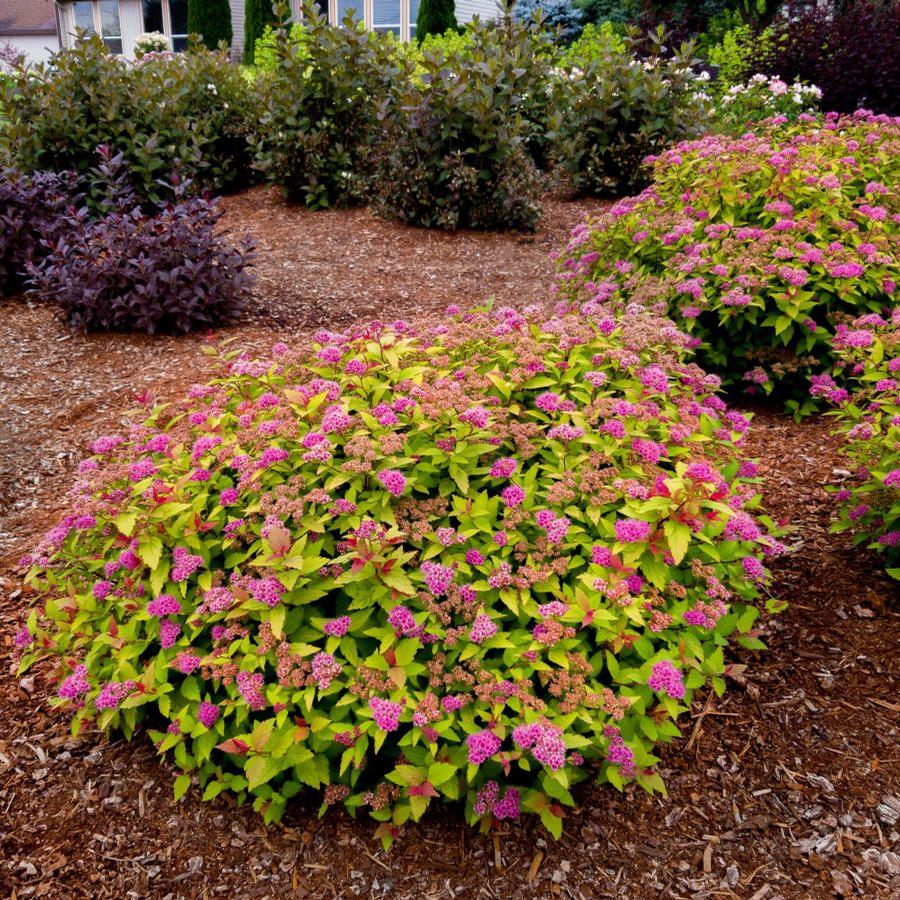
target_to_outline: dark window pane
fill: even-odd
[[[188,4],[188,0],[169,0],[169,7],[173,40],[175,35],[185,35],[188,31],[187,22]]]
[[[143,30],[146,32],[155,32],[164,33],[162,6],[162,0],[142,0],[143,20]]]
[[[184,52],[187,48],[187,35],[180,36],[172,35],[172,41],[174,52]]]
[[[104,38],[104,43],[111,54],[120,55],[124,52],[121,38]]]

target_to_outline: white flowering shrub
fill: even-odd
[[[789,84],[777,76],[770,77],[763,74],[755,74],[747,82],[735,84],[726,89],[720,99],[716,113],[721,130],[741,133],[756,122],[777,117],[786,122],[795,122],[802,113],[811,114],[817,111],[822,95],[821,89],[815,85],[805,84],[799,81]]]

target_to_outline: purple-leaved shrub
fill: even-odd
[[[900,155],[900,120],[861,112],[854,117],[800,117],[805,121],[789,126],[774,119],[762,132],[734,138],[715,134],[667,150],[654,161],[654,183],[639,196],[618,202],[603,218],[577,227],[561,260],[558,287],[561,297],[624,301],[646,297],[651,306],[669,314],[697,340],[700,363],[722,375],[725,385],[805,397],[809,375],[831,361],[831,338],[840,320],[867,312],[877,313],[896,303],[900,275],[900,197],[896,189]]]
[[[224,325],[238,313],[252,280],[247,268],[253,261],[252,243],[231,244],[216,226],[221,216],[216,200],[203,196],[188,196],[189,183],[173,179],[173,200],[161,202],[153,212],[145,212],[130,187],[121,154],[113,156],[109,148],[101,147],[95,182],[105,184],[107,192],[99,218],[92,219],[87,207],[71,207],[59,222],[59,237],[37,265],[30,265],[33,288],[40,299],[59,304],[72,327],[83,330],[121,330],[150,332],[181,332]]]
[[[63,232],[68,208],[77,201],[77,181],[73,175],[42,172],[27,175],[13,169],[5,169],[0,172],[0,294],[22,288],[31,265],[38,264]]]
[[[207,799],[227,790],[274,820],[304,785],[323,791],[323,803],[370,810],[385,843],[434,801],[464,800],[472,824],[533,813],[558,837],[572,786],[594,772],[615,786],[631,778],[650,791],[663,789],[653,745],[678,736],[677,720],[703,685],[724,691],[728,646],[763,647],[752,630],[768,578],[763,559],[779,550],[769,519],[757,515],[756,469],[737,452],[749,422],[715,396],[719,381],[686,359],[687,338],[669,322],[632,307],[620,323],[591,301],[578,308],[560,304],[549,318],[505,308],[458,312],[417,332],[403,321],[316,335],[312,346],[275,345],[270,361],[223,354],[221,377],[193,387],[183,405],[158,407],[121,434],[97,438],[70,497],[71,510],[28,557],[28,581],[41,599],[18,634],[23,670],[40,658],[57,658],[59,703],[73,710],[75,731],[88,723],[131,735],[140,724],[181,769],[176,796],[197,779]]]
[[[900,581],[900,309],[895,308],[890,319],[871,314],[837,327],[833,342],[842,387],[831,374],[812,377],[812,393],[836,404],[835,416],[844,442],[842,448],[852,475],[835,491],[840,504],[840,516],[834,531],[854,530],[857,541],[883,554],[889,574]]]

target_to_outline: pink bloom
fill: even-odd
[[[397,470],[390,469],[381,471],[378,475],[379,480],[386,490],[394,496],[400,496],[404,492],[406,485],[406,478],[401,472]]]
[[[369,701],[369,706],[373,714],[375,722],[378,728],[386,732],[391,732],[397,729],[403,708],[400,704],[377,697],[372,697]]]
[[[156,617],[160,617],[177,614],[181,612],[180,602],[176,598],[171,595],[165,594],[161,594],[156,599],[149,602],[147,606],[147,613],[152,616]]]
[[[346,615],[325,622],[323,629],[327,635],[339,637],[345,635],[349,629],[351,624],[351,617]]]
[[[617,540],[622,543],[633,543],[643,541],[649,537],[651,530],[650,523],[642,520],[632,519],[619,519],[615,524],[615,531]]]
[[[648,681],[648,685],[653,691],[664,692],[676,699],[682,699],[685,694],[685,688],[681,671],[674,666],[669,660],[662,660],[653,666],[652,673]]]
[[[526,494],[523,488],[516,484],[510,484],[501,492],[501,498],[505,506],[512,508],[519,506],[524,501]]]
[[[474,734],[470,734],[467,739],[468,749],[468,762],[475,765],[479,765],[497,753],[502,745],[501,740],[490,730],[486,729]]]
[[[220,712],[218,706],[207,701],[202,701],[199,705],[197,716],[199,722],[208,729],[212,727],[219,718]]]
[[[486,615],[480,614],[475,619],[471,627],[469,635],[470,640],[479,644],[493,636],[497,633],[498,628],[496,623]]]
[[[494,478],[504,478],[509,476],[516,471],[517,465],[517,461],[512,458],[501,458],[493,463],[490,472],[490,476]]]

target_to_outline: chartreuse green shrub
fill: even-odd
[[[16,68],[0,99],[7,117],[0,139],[8,148],[13,164],[23,171],[71,171],[83,176],[88,200],[96,207],[105,192],[103,182],[93,174],[98,146],[104,145],[125,156],[139,200],[153,203],[170,196],[167,186],[174,170],[197,186],[221,190],[242,184],[249,168],[248,134],[253,131],[254,105],[249,87],[237,67],[229,64],[226,54],[194,46],[189,53],[148,53],[134,64],[108,53],[102,41],[95,36],[78,41],[74,48],[54,54],[50,64]]]
[[[654,162],[652,186],[641,195],[618,203],[605,218],[577,230],[561,264],[560,288],[564,296],[637,295],[649,291],[700,344],[700,363],[721,375],[728,386],[745,386],[770,393],[776,388],[798,408],[810,375],[831,365],[831,337],[842,318],[880,311],[897,303],[896,283],[900,280],[900,200],[896,188],[900,163],[900,120],[862,113],[846,119],[831,115],[789,126],[774,124],[758,134],[732,138],[714,134],[664,152]]]
[[[578,38],[562,51],[561,56],[562,64],[582,65],[589,60],[607,57],[610,52],[622,53],[627,49],[623,30],[610,21],[605,21],[599,24],[590,23],[585,26]]]
[[[371,812],[385,841],[434,803],[461,800],[471,824],[535,812],[558,837],[573,785],[593,774],[617,786],[632,778],[649,791],[663,790],[653,747],[680,734],[676,722],[704,684],[723,692],[728,646],[762,647],[751,633],[766,572],[761,557],[778,550],[765,517],[754,518],[758,498],[754,467],[736,454],[748,421],[714,396],[718,380],[685,360],[685,338],[672,325],[634,308],[621,325],[591,303],[542,321],[506,308],[465,312],[418,333],[402,322],[317,335],[311,349],[276,345],[268,362],[225,355],[222,376],[192,388],[185,404],[160,406],[123,433],[97,439],[72,494],[72,510],[30,556],[28,581],[42,601],[19,633],[23,669],[44,656],[57,659],[60,704],[72,710],[76,731],[90,723],[130,735],[140,726],[181,769],[176,796],[197,781],[206,799],[227,790],[273,820],[305,786],[322,791],[323,802]]]
[[[775,35],[771,27],[759,31],[747,24],[741,23],[727,30],[719,43],[709,48],[707,56],[710,63],[717,67],[716,89],[724,90],[734,85],[743,83],[759,71],[758,66],[772,53],[775,43]]]
[[[557,108],[562,111],[557,135],[558,145],[555,154],[577,194],[620,195],[641,188],[650,178],[643,159],[683,139],[700,133],[707,119],[708,99],[691,68],[691,46],[685,44],[673,56],[663,53],[665,37],[662,30],[647,36],[649,53],[643,60],[636,55],[634,40],[627,39],[622,50],[614,42],[576,44],[565,57],[555,91]]]
[[[280,35],[278,29],[271,26],[267,26],[261,37],[257,40],[254,56],[254,65],[257,70],[264,72],[274,72],[278,66],[280,41],[286,40],[284,36]],[[305,46],[310,37],[302,22],[294,22],[288,30],[286,39],[295,47],[295,53],[302,59],[305,52]]]
[[[895,307],[889,318],[871,314],[838,326],[833,341],[838,370],[848,387],[840,387],[832,374],[812,377],[812,395],[825,398],[837,405],[834,413],[843,442],[842,450],[852,474],[836,492],[840,514],[833,531],[854,530],[855,541],[883,554],[888,573],[900,581],[900,308]]]
[[[380,130],[377,114],[397,76],[399,61],[393,38],[366,30],[349,12],[342,26],[333,26],[309,4],[304,7],[304,41],[295,40],[278,31],[278,61],[276,69],[260,80],[259,126],[254,148],[256,165],[271,183],[280,186],[288,196],[306,203],[310,208],[325,208],[363,201],[367,196]]]

